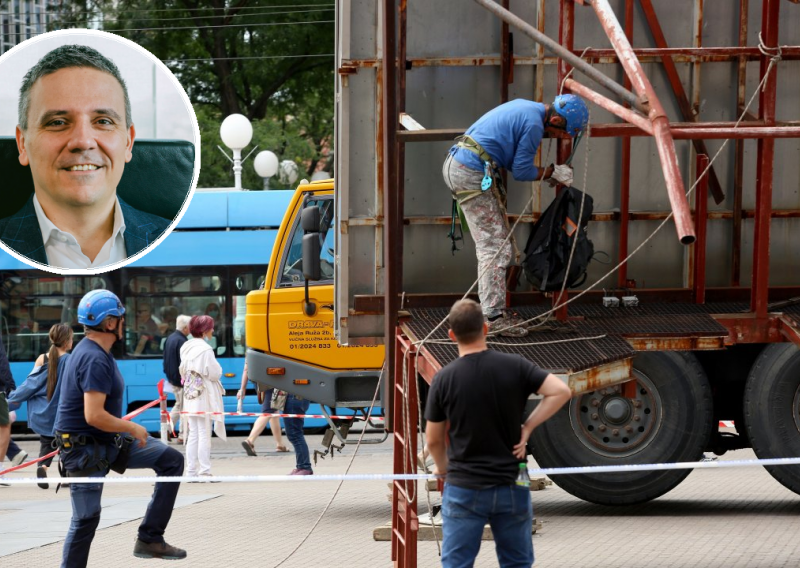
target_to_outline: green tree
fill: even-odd
[[[199,187],[231,186],[229,164],[216,147],[219,142],[218,128],[223,117],[239,112],[252,120],[254,129],[253,144],[259,144],[259,150],[272,150],[282,159],[294,159],[306,176],[310,176],[323,156],[323,150],[333,146],[334,23],[334,5],[332,1],[312,0],[291,8],[285,0],[240,0],[232,2],[220,0],[84,0],[61,9],[56,27],[84,27],[90,22],[101,22],[104,30],[119,34],[143,46],[165,62],[184,87],[195,108],[200,124],[202,144],[202,164]],[[245,167],[245,186],[255,189],[262,187],[249,162]]]

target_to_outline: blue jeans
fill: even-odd
[[[296,455],[296,469],[312,470],[308,446],[303,433],[304,418],[285,418],[284,422],[286,435],[293,447]],[[309,407],[310,401],[305,399],[301,400],[297,399],[294,395],[288,394],[283,412],[287,414],[305,414]]]
[[[481,538],[485,523],[490,524],[495,542],[497,557],[501,568],[530,568],[534,561],[532,538],[532,506],[529,488],[505,485],[479,490],[460,487],[445,483],[442,504],[443,531],[442,564],[443,568],[463,568],[472,567],[481,545]]]
[[[100,520],[103,484],[70,484],[72,508],[72,517],[62,554],[62,568],[85,567],[88,561],[90,546]],[[183,474],[184,458],[180,452],[149,436],[146,446],[140,447],[138,441],[131,445],[128,463],[128,469],[153,469],[158,476],[179,476]],[[164,542],[163,535],[172,514],[180,483],[156,483],[153,495],[138,531],[138,538],[147,543]],[[120,451],[113,445],[101,444],[96,447],[90,443],[86,445],[76,445],[68,452],[62,452],[61,456],[67,471],[76,471],[92,467],[98,460],[105,459],[112,463]],[[95,471],[89,477],[105,477],[108,471]]]

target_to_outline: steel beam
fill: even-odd
[[[653,135],[653,128],[652,124],[648,119],[636,112],[622,106],[572,79],[565,80],[565,87],[574,93],[594,103],[629,123],[634,125],[648,134]]]
[[[758,317],[765,317],[768,311],[769,273],[769,252],[774,162],[774,148],[775,142],[773,138],[763,138],[758,141],[756,184],[756,216],[754,230],[753,263],[752,272],[752,290],[750,308]],[[776,47],[778,42],[779,0],[764,0],[762,8],[762,36],[764,44],[767,48]],[[778,66],[774,65],[759,97],[759,118],[768,124],[774,123],[775,117]],[[769,57],[764,55],[760,67],[760,77],[763,79],[769,68]]]
[[[694,111],[684,89],[674,61],[669,55],[662,55],[662,61],[663,67],[685,121],[699,122],[698,116]],[[669,47],[651,1],[652,0],[640,0],[645,17],[656,45],[659,49],[665,49]],[[709,179],[709,187],[716,203],[720,204],[724,199],[724,195],[715,171],[713,165],[708,173]],[[703,140],[695,139],[693,143],[697,154],[710,155]]]
[[[631,138],[627,136],[621,139],[621,156],[620,197],[620,217],[618,251],[618,257],[620,261],[628,256],[630,209],[630,185],[631,163]],[[629,41],[633,43],[634,23],[634,0],[625,0],[625,34]],[[617,288],[627,288],[627,276],[628,262],[621,264],[617,274]],[[623,86],[627,89],[631,88],[630,80],[625,74],[623,82]]]
[[[706,280],[706,254],[708,210],[708,194],[709,176],[700,177],[707,168],[709,163],[709,157],[703,154],[697,155],[696,177],[699,181],[695,190],[695,220],[697,240],[694,244],[693,284],[695,304],[705,304]]]
[[[579,57],[526,22],[492,0],[473,0],[494,14],[502,20],[515,27],[535,41],[543,45],[579,71],[602,86],[641,111],[646,112],[646,109],[639,97],[624,88],[610,78],[594,68]]]
[[[591,4],[603,28],[620,58],[620,62],[631,81],[634,90],[649,106],[648,116],[653,124],[654,137],[661,162],[669,199],[673,210],[676,230],[681,243],[687,245],[695,241],[694,230],[675,151],[674,142],[667,117],[652,86],[638,61],[628,40],[607,0],[592,0]]]

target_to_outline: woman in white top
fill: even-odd
[[[210,316],[192,316],[189,325],[191,338],[181,347],[180,354],[181,363],[179,369],[183,385],[184,401],[183,411],[187,413],[188,435],[186,441],[186,476],[211,476],[210,456],[211,452],[211,425],[213,421],[214,432],[222,439],[226,439],[223,414],[208,414],[224,412],[223,399],[224,389],[220,382],[222,370],[208,341],[212,337],[214,329],[214,321]],[[194,415],[190,413],[206,413]]]

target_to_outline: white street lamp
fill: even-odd
[[[242,189],[241,178],[243,158],[241,158],[241,151],[251,142],[253,131],[252,126],[249,120],[244,116],[240,114],[232,114],[225,118],[220,127],[220,135],[224,144],[233,151],[233,168],[235,180],[235,187],[238,191]],[[221,151],[227,156],[224,151],[220,148]]]
[[[257,174],[264,179],[264,188],[265,190],[269,189],[269,179],[277,173],[279,165],[278,157],[272,151],[262,151],[257,154],[254,160],[254,167]]]

